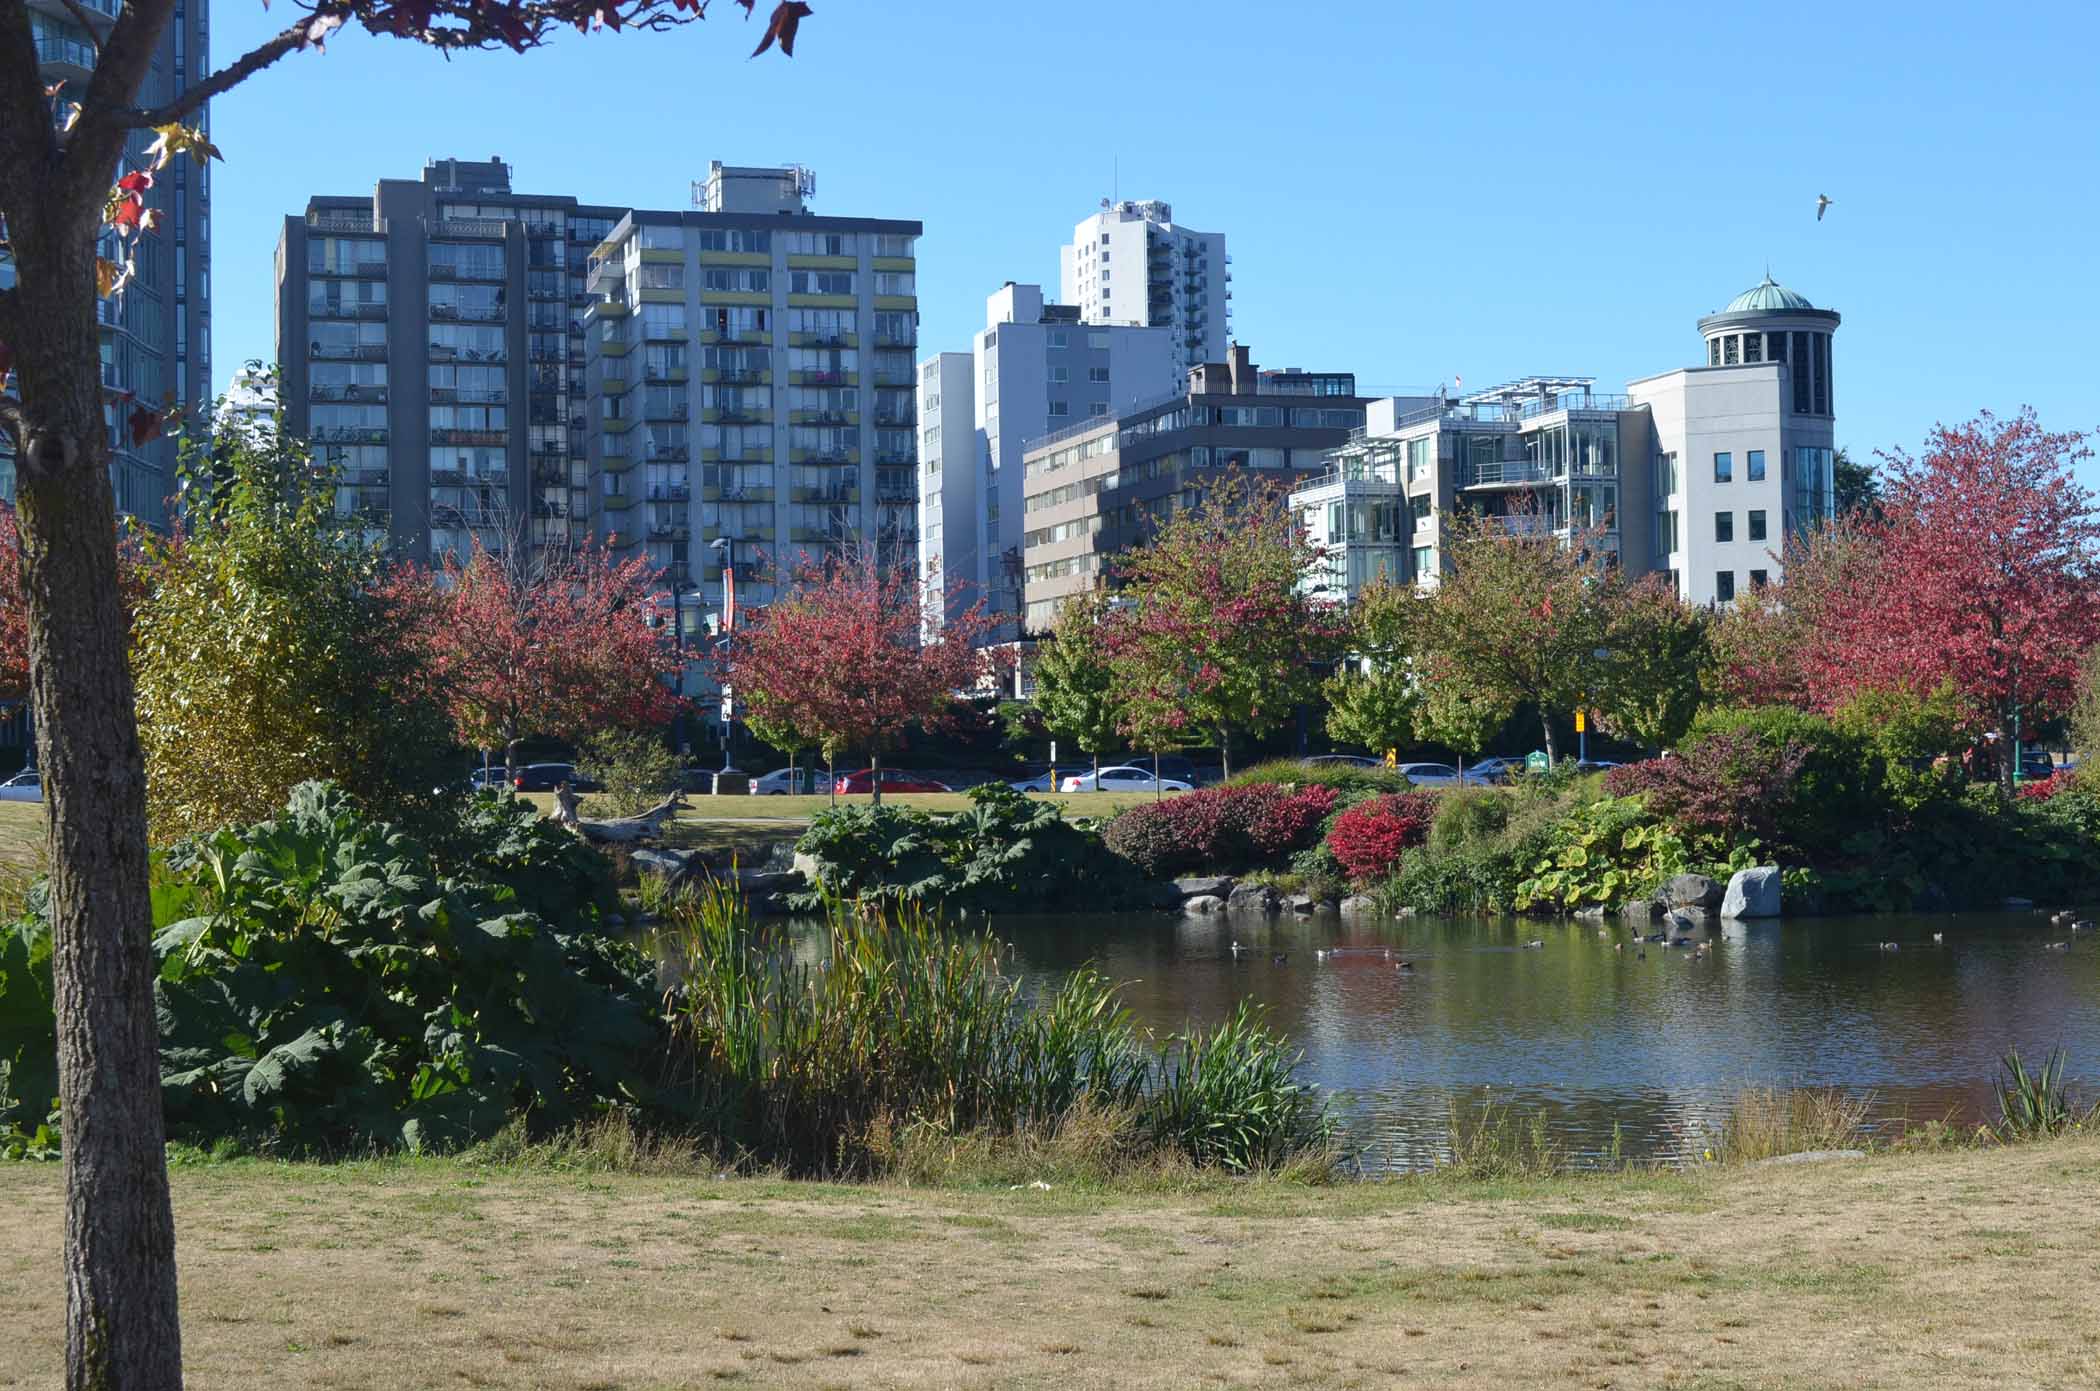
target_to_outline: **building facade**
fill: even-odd
[[[1461,509],[1506,530],[1569,542],[1578,536],[1632,573],[1663,572],[1686,602],[1715,604],[1780,578],[1785,543],[1831,513],[1833,442],[1830,341],[1840,317],[1767,279],[1699,323],[1707,362],[1631,382],[1624,394],[1598,394],[1592,378],[1534,376],[1458,399],[1404,398],[1371,403],[1366,432],[1333,453],[1321,475],[1295,491],[1291,499],[1329,563],[1312,585],[1323,597],[1344,600],[1375,577],[1432,584],[1443,566],[1444,523]]]
[[[1206,486],[1235,469],[1252,481],[1290,488],[1326,470],[1328,456],[1364,426],[1364,407],[1351,374],[1256,370],[1245,347],[1232,345],[1224,362],[1197,366],[1175,396],[1138,405],[1097,421],[1082,422],[1030,444],[1023,453],[1024,624],[1031,634],[1048,630],[1064,600],[1103,583],[1111,557],[1124,548],[1141,542],[1177,509],[1195,505]]]
[[[615,224],[589,256],[584,375],[589,511],[592,527],[621,553],[643,553],[673,581],[698,587],[702,604],[721,600],[724,566],[735,567],[739,596],[764,600],[764,571],[871,543],[889,564],[916,565],[918,556],[916,221],[814,216],[803,204],[814,183],[803,169],[737,169],[715,164],[691,212],[631,212]]]
[[[400,553],[427,563],[471,548],[562,547],[595,537],[621,556],[646,555],[672,586],[698,591],[692,613],[719,602],[725,562],[755,581],[762,563],[863,539],[915,554],[915,223],[813,216],[805,207],[814,182],[805,169],[711,166],[689,210],[655,212],[514,191],[504,161],[435,160],[417,181],[382,180],[371,198],[319,197],[285,226],[278,259],[280,378],[289,428],[341,471],[339,506]]]
[[[159,214],[159,232],[119,242],[107,233],[102,253],[114,260],[133,256],[133,276],[118,294],[98,301],[97,318],[110,454],[109,471],[117,510],[153,527],[164,526],[174,483],[177,444],[169,437],[135,446],[124,423],[135,405],[171,402],[177,410],[210,408],[210,162],[183,156],[159,172],[144,201]],[[118,0],[27,0],[27,13],[43,82],[82,90],[92,75],[97,52],[122,10]],[[136,99],[147,109],[167,103],[210,72],[208,6],[204,0],[177,0]],[[144,168],[152,131],[141,130],[128,137],[124,161],[128,169]],[[14,469],[8,446],[0,441],[0,494],[13,497]],[[12,284],[15,272],[11,260],[0,261],[0,288]],[[192,123],[209,129],[208,105]]]
[[[1100,211],[1080,222],[1060,254],[1060,291],[1063,302],[1077,308],[1083,323],[1164,327],[1171,331],[1175,367],[1180,371],[1225,360],[1230,339],[1230,262],[1223,233],[1202,233],[1173,222],[1171,205],[1157,200],[1104,202]]]

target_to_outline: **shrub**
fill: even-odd
[[[1128,808],[1109,824],[1105,836],[1107,847],[1155,878],[1193,869],[1234,870],[1275,864],[1312,844],[1321,822],[1338,801],[1335,788],[1317,784],[1295,786],[1258,782],[1210,788]]]
[[[1047,911],[1104,904],[1145,894],[1144,885],[1128,859],[1108,852],[1098,831],[1065,820],[1058,803],[1029,799],[1002,782],[991,782],[970,790],[971,810],[935,816],[895,806],[842,805],[819,812],[796,848],[816,861],[816,883],[795,901],[802,909],[819,909],[828,895],[848,899],[869,897],[976,912]]]
[[[1235,774],[1224,786],[1245,787],[1263,784],[1272,784],[1290,787],[1317,785],[1332,788],[1338,793],[1405,792],[1412,785],[1397,771],[1346,764],[1309,764],[1287,759],[1277,759],[1262,762]]]
[[[1583,806],[1553,827],[1544,855],[1535,863],[1531,875],[1516,887],[1515,908],[1566,911],[1588,905],[1607,905],[1652,891],[1661,882],[1688,867],[1685,843],[1670,827],[1654,819],[1638,797],[1609,798]]]
[[[680,765],[676,755],[657,734],[633,730],[607,729],[591,735],[584,743],[579,772],[603,785],[604,791],[587,802],[587,814],[608,817],[636,816],[650,809],[680,782]]]
[[[1400,863],[1402,851],[1425,843],[1435,811],[1435,793],[1415,793],[1396,796],[1379,796],[1361,801],[1340,814],[1327,834],[1326,845],[1342,868],[1358,883],[1387,875]]]
[[[2048,778],[2021,783],[2016,795],[2022,800],[2030,802],[2046,802],[2054,799],[2061,794],[2073,791],[2077,783],[2075,772],[2057,771]]]
[[[1450,853],[1471,845],[1489,844],[1496,839],[1508,824],[1517,804],[1513,794],[1497,790],[1478,788],[1454,788],[1444,793],[1437,805],[1428,841],[1428,846],[1441,853]]]

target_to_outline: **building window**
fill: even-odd
[[[1675,510],[1658,511],[1656,518],[1656,548],[1658,557],[1665,557],[1680,550],[1678,525],[1679,515]]]
[[[1717,337],[1708,340],[1710,366],[1717,366],[1721,364],[1721,340]]]
[[[1746,456],[1746,479],[1750,482],[1760,482],[1766,479],[1765,450],[1750,450]]]
[[[1418,579],[1433,572],[1433,551],[1431,547],[1419,546],[1411,549],[1412,573]]]
[[[1093,383],[1107,383],[1109,379],[1109,370],[1106,366],[1089,367],[1088,380]]]
[[[1089,407],[1089,415],[1093,417],[1105,417],[1108,413],[1108,404],[1104,402],[1092,402]]]
[[[1725,543],[1732,542],[1734,538],[1732,512],[1722,511],[1715,513],[1714,538],[1717,543]]]
[[[1053,383],[1064,383],[1070,380],[1069,368],[1062,365],[1054,365],[1049,368],[1049,381]]]
[[[1748,539],[1754,542],[1767,540],[1767,512],[1762,509],[1754,509],[1747,512]]]
[[[1795,332],[1792,336],[1791,371],[1793,383],[1793,409],[1795,413],[1808,413],[1810,408],[1810,390],[1811,356],[1808,342],[1810,335],[1805,332]]]
[[[1663,452],[1655,457],[1654,488],[1658,497],[1667,497],[1679,491],[1681,483],[1676,452]]]
[[[1107,331],[1089,331],[1087,348],[1098,350],[1110,348],[1111,336]]]
[[[1759,333],[1752,333],[1745,336],[1743,348],[1743,359],[1745,363],[1756,363],[1762,361],[1762,351],[1763,335]]]
[[[1768,571],[1761,569],[1754,569],[1748,572],[1748,577],[1751,590],[1755,592],[1763,590],[1768,585]]]
[[[1066,330],[1051,330],[1046,335],[1047,347],[1054,349],[1061,349],[1069,346],[1069,336]]]
[[[1069,412],[1069,403],[1061,400],[1053,400],[1048,403],[1048,416],[1052,418],[1060,418],[1067,417]]]
[[[1727,483],[1732,481],[1732,455],[1727,452],[1717,452],[1714,456],[1714,482],[1719,483]]]
[[[1715,590],[1716,602],[1724,603],[1733,601],[1735,594],[1734,573],[1730,571],[1721,571],[1716,574]]]
[[[1739,352],[1740,337],[1734,335],[1730,335],[1723,339],[1723,365],[1737,365],[1740,359]]]

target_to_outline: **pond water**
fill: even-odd
[[[1676,1160],[1696,1155],[1736,1094],[1748,1086],[1834,1086],[1871,1096],[1875,1120],[1994,1117],[1991,1082],[2011,1045],[2037,1064],[2053,1046],[2067,1048],[2073,1078],[2100,1067],[2100,941],[2081,935],[2065,953],[2043,948],[2067,935],[2032,913],[1799,919],[1718,929],[1707,953],[1630,943],[1626,926],[1476,918],[1249,918],[1104,915],[998,919],[993,929],[1013,946],[1016,973],[1046,989],[1089,962],[1125,986],[1123,997],[1141,1023],[1164,1037],[1190,1022],[1215,1023],[1243,999],[1258,1001],[1306,1055],[1301,1075],[1331,1092],[1371,1166],[1427,1167],[1444,1153],[1453,1101],[1470,1113],[1485,1102],[1544,1117],[1552,1135],[1576,1163],[1607,1154],[1617,1126],[1626,1158]],[[1388,949],[1414,966],[1399,971]]]

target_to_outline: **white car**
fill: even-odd
[[[42,802],[41,775],[37,770],[26,770],[0,784],[0,801]]]
[[[792,795],[796,793],[798,783],[808,786],[813,775],[812,770],[806,767],[792,769],[782,768],[752,779],[750,789],[751,795]]]
[[[1068,793],[1100,791],[1121,792],[1183,792],[1193,790],[1190,783],[1163,777],[1156,779],[1149,769],[1127,765],[1100,769],[1098,775],[1091,773],[1063,778],[1061,790]]]
[[[1461,777],[1458,769],[1452,765],[1433,763],[1408,763],[1399,765],[1397,770],[1415,787],[1448,787],[1461,785]],[[1467,786],[1485,786],[1490,784],[1492,778],[1468,769],[1463,776],[1463,784]]]
[[[1008,785],[1014,790],[1022,793],[1055,791],[1054,775],[1050,770],[1029,778],[1010,781]]]

